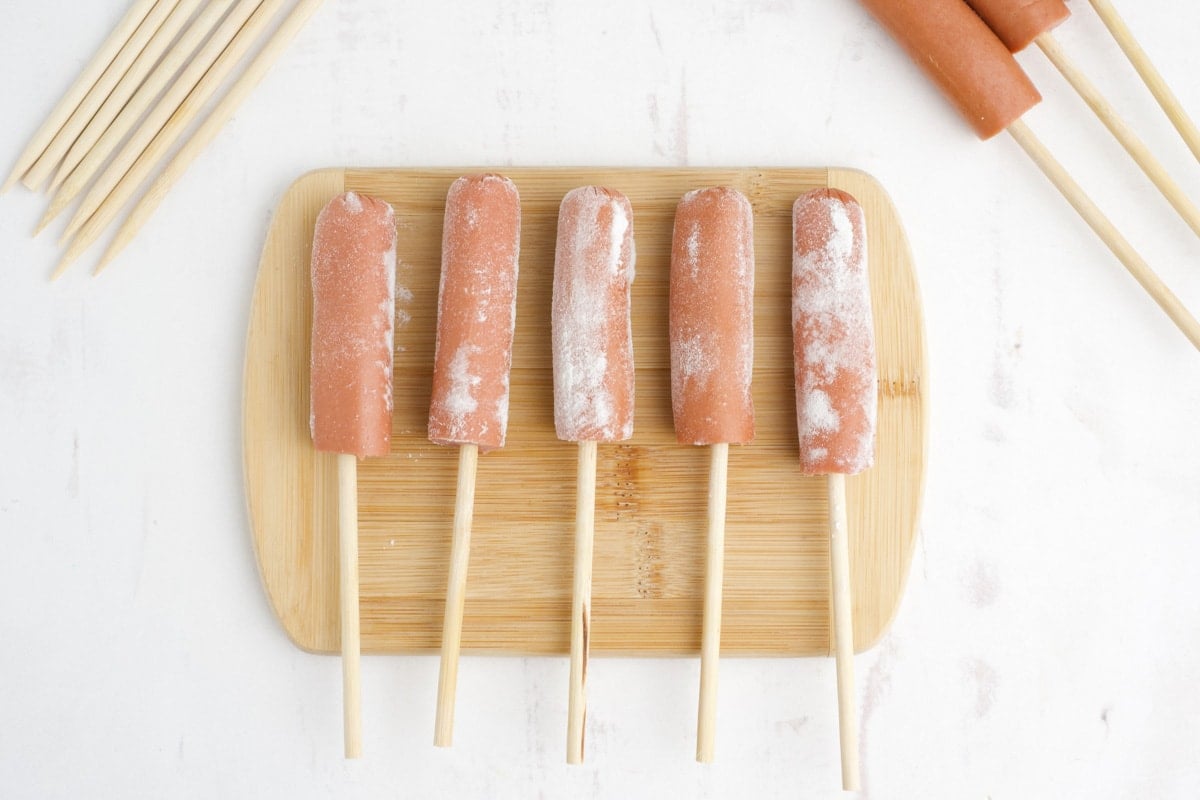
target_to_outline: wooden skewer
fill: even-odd
[[[79,211],[68,226],[68,232],[78,226],[78,231],[53,273],[52,279],[60,276],[101,234],[198,114],[271,20],[275,13],[283,4],[283,0],[266,0],[257,9],[176,110],[172,114],[163,102],[151,113],[156,119],[161,113],[170,113],[169,119],[140,155],[135,155],[136,143],[132,139],[109,166],[82,203]],[[134,164],[122,175],[122,167],[129,158],[134,158]],[[94,201],[96,208],[85,220],[84,213]],[[101,194],[111,182],[116,183],[109,193]],[[143,131],[139,130],[134,139],[140,139]]]
[[[89,217],[108,194],[219,55],[261,0],[244,0],[224,21],[189,62],[192,53],[230,6],[234,0],[213,0],[201,14],[91,150],[60,186],[38,227],[42,229],[83,190],[134,126],[138,127],[87,198],[97,195],[91,205],[85,201],[63,235],[68,237]],[[186,66],[140,125],[138,121],[166,84],[186,60]]]
[[[1024,123],[1018,119],[1006,129],[1093,230],[1196,348],[1200,350],[1200,324],[1127,241]]]
[[[29,141],[0,190],[0,194],[6,192],[19,180],[38,159],[59,130],[72,114],[132,34],[144,20],[156,0],[136,0],[123,17]]]
[[[176,4],[175,0],[156,0],[153,7],[67,120],[54,136],[43,152],[22,178],[22,183],[31,190],[37,190],[63,157],[68,149],[114,88],[166,17]]]
[[[169,190],[183,174],[191,163],[213,139],[245,98],[262,79],[275,61],[321,4],[322,0],[300,0],[233,86],[191,138],[179,151],[131,212],[100,261],[97,272],[103,269],[132,239],[159,205]]]
[[[180,0],[176,6],[157,30],[69,149],[49,185],[51,191],[55,190],[83,159],[126,106],[154,69],[163,55],[200,4],[200,0]]]
[[[708,534],[707,542],[701,651],[700,694],[697,733],[696,761],[706,763],[712,762],[715,755],[715,742],[718,674],[722,613],[725,524],[727,497],[728,443],[718,443],[711,445],[711,454],[707,517]]]
[[[594,535],[597,441],[580,441],[578,455],[575,541],[571,633],[567,751],[567,763],[578,764],[583,763],[586,720],[586,681],[590,642],[590,612]]]
[[[1089,0],[1098,15],[1196,158],[1200,161],[1200,132],[1122,19],[1109,0]]]
[[[860,776],[854,679],[854,649],[851,581],[850,577],[845,479],[843,474],[828,474],[828,486],[833,618],[843,790],[858,791],[860,787]]]
[[[353,454],[338,454],[337,461],[339,485],[339,563],[341,646],[343,673],[344,746],[346,758],[360,758],[362,749],[360,657],[359,590],[357,500],[357,457]]]
[[[452,743],[458,665],[460,652],[470,547],[478,453],[478,445],[465,444],[460,446],[449,577],[443,625],[435,724],[434,745],[440,747],[449,747]]]
[[[1200,212],[1145,144],[1120,117],[1091,81],[1070,60],[1052,34],[1046,32],[1036,37],[1035,42],[1160,191],[1194,232],[1200,235]]]

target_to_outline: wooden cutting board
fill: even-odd
[[[562,196],[577,185],[602,184],[627,193],[633,205],[638,268],[632,295],[637,390],[634,437],[628,443],[599,446],[591,652],[642,656],[696,654],[700,640],[707,449],[676,445],[672,428],[667,337],[668,266],[674,205],[687,190],[710,185],[734,185],[748,196],[754,208],[756,260],[754,397],[758,436],[752,445],[731,448],[722,649],[726,655],[823,655],[831,652],[825,480],[799,475],[790,322],[790,206],[801,192],[829,185],[855,194],[866,210],[880,377],[879,433],[875,468],[849,481],[855,647],[865,650],[880,637],[897,610],[914,547],[925,463],[925,351],[921,309],[907,242],[892,204],[874,178],[846,169],[510,169],[503,170],[521,190],[523,223],[508,444],[480,458],[463,637],[465,651],[564,655],[569,649],[576,445],[555,440],[552,415],[550,304],[557,209]],[[362,646],[365,652],[434,652],[438,649],[448,568],[457,452],[426,441],[444,197],[453,178],[479,169],[324,169],[300,177],[280,200],[262,255],[249,325],[244,390],[244,465],[252,532],[261,575],[272,607],[292,641],[308,651],[335,652],[339,649],[335,457],[314,452],[309,436],[310,249],[315,216],[326,201],[344,189],[368,193],[394,205],[398,234],[398,299],[392,453],[359,463],[359,489]]]

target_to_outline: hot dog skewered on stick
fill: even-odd
[[[503,447],[506,435],[519,254],[520,206],[516,185],[504,177],[490,174],[458,178],[448,190],[445,209],[435,357],[428,437],[435,443],[460,447],[450,567],[443,627],[435,728],[435,746],[449,746],[452,742],[454,707],[463,618],[478,452]]]
[[[567,763],[583,762],[586,713],[586,680],[590,635],[591,586],[597,443],[622,441],[631,438],[633,428],[634,376],[630,300],[635,264],[631,204],[624,194],[608,189],[588,185],[569,192],[561,203],[558,221],[552,305],[552,333],[555,425],[558,438],[579,443],[568,715]]]
[[[389,453],[393,398],[392,381],[395,281],[395,227],[392,207],[381,201],[351,192],[334,197],[320,213],[315,228],[311,268],[313,307],[310,428],[316,450],[338,453],[341,647],[343,662],[343,692],[346,758],[361,756],[361,709],[359,667],[360,652],[357,537],[357,458]]]
[[[843,789],[857,790],[860,783],[853,664],[854,649],[845,484],[845,476],[860,473],[873,464],[877,400],[876,362],[867,265],[867,243],[863,210],[849,194],[835,190],[816,190],[800,197],[793,206],[792,318],[800,458],[803,473],[828,475],[832,596]]]
[[[1035,43],[1086,103],[1194,232],[1200,235],[1200,211],[1166,169],[1078,66],[1073,63],[1050,31],[1071,14],[1063,0],[1038,0],[1032,3],[1019,0],[966,0],[1013,54]]]
[[[1200,350],[1200,324],[1019,118],[1042,99],[1003,43],[962,0],[860,0],[958,109],[981,138],[987,139],[1006,129],[1106,245],[1196,348]]]
[[[710,188],[686,193],[677,207],[674,223],[670,272],[669,320],[673,418],[678,443],[711,446],[699,709],[697,731],[697,761],[710,762],[714,758],[718,664],[720,644],[728,451],[729,443],[749,443],[754,437],[754,407],[750,389],[753,366],[753,310],[754,276],[753,216],[749,201],[740,192],[729,188]]]

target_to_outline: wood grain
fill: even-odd
[[[578,185],[603,184],[623,191],[633,203],[638,268],[632,296],[637,386],[635,432],[630,442],[598,448],[590,653],[605,655],[695,655],[700,648],[708,452],[675,444],[671,418],[666,313],[668,263],[674,206],[684,191],[707,185],[733,185],[748,195],[756,212],[755,391],[758,436],[752,445],[730,448],[722,655],[828,655],[832,648],[826,481],[799,475],[790,318],[790,207],[796,195],[827,185],[856,195],[867,215],[880,380],[879,431],[876,467],[847,481],[856,650],[867,649],[881,636],[897,610],[911,560],[922,493],[926,440],[924,326],[907,242],[890,201],[876,181],[859,171],[834,169],[511,169],[503,170],[522,191],[523,232],[508,446],[480,457],[463,634],[464,651],[565,655],[569,650],[577,446],[554,438],[549,321],[557,207],[564,193]],[[435,652],[439,649],[454,503],[457,451],[426,441],[444,196],[453,178],[479,169],[320,170],[301,177],[283,196],[267,237],[251,311],[245,371],[244,430],[245,475],[253,539],[268,600],[292,641],[310,652],[337,653],[337,485],[334,458],[313,451],[308,432],[308,370],[311,305],[308,271],[314,217],[328,199],[345,188],[372,194],[394,205],[398,230],[398,285],[412,293],[398,304],[392,453],[360,463],[359,475],[361,629],[363,652]]]

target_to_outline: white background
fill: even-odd
[[[891,192],[908,230],[923,290],[930,355],[931,438],[925,513],[907,592],[892,631],[857,663],[865,794],[875,798],[1193,798],[1200,790],[1200,358],[1006,136],[982,144],[852,0],[587,3],[511,0],[446,3],[328,1],[111,271],[91,279],[92,253],[56,285],[48,283],[61,221],[35,241],[29,235],[46,201],[19,188],[0,200],[0,798],[840,796],[832,660],[724,660],[717,764],[694,764],[695,661],[601,660],[592,668],[587,766],[564,765],[566,659],[469,659],[461,671],[455,748],[431,747],[436,657],[369,657],[364,664],[366,759],[342,761],[338,659],[305,655],[289,643],[270,613],[254,567],[240,477],[240,389],[245,330],[258,255],[277,198],[300,172],[326,165],[846,165],[871,171]],[[1200,244],[1036,51],[1020,57],[1048,100],[1027,119],[1193,310],[1200,313]],[[0,167],[4,171],[124,9],[124,2],[4,1],[0,13]],[[1200,170],[1084,2],[1057,34],[1195,198],[1200,196]],[[1200,116],[1200,4],[1124,0],[1121,11],[1187,107]]]

